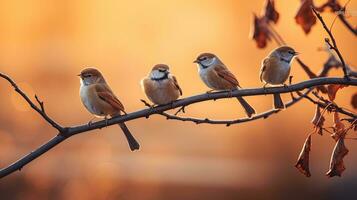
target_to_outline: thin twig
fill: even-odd
[[[332,102],[328,103],[317,101],[307,95],[305,95],[304,98],[308,99],[308,100],[314,104],[315,104],[321,107],[321,108],[325,108],[330,111],[333,111],[338,112],[347,116],[349,116],[353,118],[357,118],[357,116],[356,114],[345,109],[340,107]]]
[[[345,4],[341,9],[340,11],[336,11],[338,12],[337,16],[344,25],[355,35],[357,35],[357,28],[355,28],[347,21],[345,17],[346,9],[347,5],[349,4],[351,0],[348,0]],[[332,26],[330,29],[331,30]]]
[[[53,120],[44,112],[43,103],[40,103],[42,101],[39,101],[37,97],[35,97],[37,101],[38,101],[40,105],[40,108],[33,103],[30,99],[17,85],[8,75],[1,73],[0,72],[0,77],[1,77],[9,82],[18,94],[20,94],[31,107],[32,108],[43,117],[46,121],[60,132],[61,132],[65,129]]]
[[[174,115],[177,116],[180,112],[185,113],[185,106],[182,106],[177,112],[176,111]]]
[[[344,14],[346,10],[347,5],[349,4],[351,0],[348,0],[343,7],[338,10],[337,13],[337,14],[334,18],[333,22],[332,22],[330,27],[329,29],[332,34],[332,29],[338,16]],[[333,8],[333,4],[329,4],[329,2],[327,2],[327,5],[330,5],[331,9],[334,10]],[[340,7],[338,3],[336,4]]]
[[[42,112],[45,113],[44,102],[39,100],[38,96],[36,95],[35,94],[35,98],[38,103],[40,106]]]
[[[146,107],[153,108],[153,105],[152,105],[146,101],[142,99],[140,99],[141,103],[142,101]]]
[[[356,36],[357,34],[357,28],[354,28],[346,19],[344,15],[338,15],[338,17],[343,24]]]
[[[318,96],[318,92],[314,91],[311,93],[318,99],[326,104],[332,103],[331,102],[319,95]]]
[[[325,40],[330,46],[337,54],[342,64],[342,66],[345,78],[348,78],[349,75],[348,74],[345,62],[338,48],[334,37],[330,30],[329,30],[322,17],[316,10],[313,6],[312,8],[311,6],[312,10],[321,23],[324,29],[325,29],[329,36],[331,41],[332,41],[332,45],[330,44],[329,39],[326,38]]]
[[[177,117],[179,116],[169,114],[164,112],[160,114],[164,116],[169,120],[187,121],[192,122],[198,124],[223,124],[227,126],[233,125],[234,124],[238,124],[242,123],[256,120],[261,119],[266,119],[273,114],[279,113],[282,110],[271,109],[266,111],[253,116],[254,117],[248,118],[244,118],[229,120],[214,120],[206,118],[202,118],[184,117]],[[286,108],[290,107],[291,106],[300,101],[303,97],[296,97],[289,102],[285,104]],[[302,95],[306,95],[314,89],[310,89]]]

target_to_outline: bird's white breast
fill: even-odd
[[[94,106],[93,105],[92,98],[89,97],[92,96],[88,93],[90,93],[89,87],[88,85],[84,85],[81,81],[80,92],[80,97],[83,104],[89,112],[95,115],[100,115],[100,112],[96,110]]]
[[[265,77],[265,81],[271,84],[283,84],[286,80],[289,75],[290,71],[290,67],[291,67],[290,63],[289,63],[282,61],[278,61],[276,65],[274,66],[269,66],[271,67],[275,67],[275,70],[265,74],[263,77]]]
[[[199,74],[202,81],[210,88],[212,88],[212,87],[209,80],[208,79],[209,68],[202,68],[200,65],[198,72],[199,70]]]

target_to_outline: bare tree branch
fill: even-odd
[[[63,141],[68,138],[62,135],[57,135],[47,142],[35,150],[26,155],[8,166],[0,170],[0,178],[2,178],[18,170],[20,171],[23,167],[32,161],[48,151]]]
[[[188,121],[198,124],[206,123],[207,124],[224,124],[228,126],[241,123],[255,120],[263,118],[265,119],[269,117],[271,115],[279,112],[279,110],[271,109],[254,116],[254,117],[250,118],[246,118],[227,120],[215,120],[204,118],[185,117],[181,117],[177,116],[177,112],[173,115],[166,113],[162,113],[160,114],[166,117],[166,118],[171,120]],[[312,72],[308,66],[299,59],[298,60],[299,64],[301,65],[310,78],[322,77],[326,77],[327,76],[329,71],[334,67],[342,67],[341,63],[340,62],[336,60],[339,64],[335,65],[329,65],[327,64],[328,62],[324,65],[318,76],[317,76]],[[285,104],[287,109],[289,107],[300,101],[303,97],[308,96],[308,95],[313,89],[314,88],[310,88],[309,90],[303,93],[300,93],[298,98],[294,98],[293,94],[291,92],[292,100]],[[327,93],[327,89],[322,85],[321,86],[317,86],[318,89],[324,93]],[[351,72],[350,76],[355,77],[354,75],[355,71],[353,71],[349,68],[348,68]],[[310,77],[309,71],[313,74]],[[283,40],[281,36],[279,36],[280,40]],[[277,31],[276,34],[278,34]]]
[[[355,28],[348,22],[343,14],[338,14],[338,17],[343,24],[356,36],[357,36],[357,29]]]
[[[46,121],[60,132],[62,132],[64,128],[62,127],[48,116],[45,112],[43,102],[40,101],[36,95],[35,97],[37,101],[40,105],[40,108],[34,104],[31,100],[17,85],[10,77],[2,73],[0,73],[0,77],[1,77],[9,82],[15,90],[16,92],[20,94],[31,107],[32,108],[43,117]]]
[[[330,40],[327,38],[325,38],[325,41],[329,44],[330,48],[334,50],[337,54],[342,64],[342,68],[344,73],[345,78],[348,78],[349,75],[348,74],[345,62],[337,46],[335,39],[333,35],[329,29],[326,25],[321,15],[316,10],[312,5],[312,10],[321,23],[324,28],[328,34],[330,38]],[[331,45],[330,41],[331,39],[332,43]]]
[[[37,149],[10,165],[0,170],[0,178],[4,177],[16,171],[21,169],[26,165],[68,138],[74,135],[88,132],[92,130],[99,129],[119,123],[147,117],[154,114],[161,114],[166,111],[176,108],[186,106],[204,101],[242,96],[253,96],[280,93],[287,93],[307,89],[321,85],[330,84],[357,85],[357,79],[331,78],[323,77],[325,78],[317,78],[291,85],[292,86],[284,87],[258,88],[237,90],[230,92],[218,92],[207,94],[202,94],[178,100],[170,104],[158,106],[133,112],[126,115],[115,117],[108,120],[104,120],[96,122],[90,125],[86,124],[83,125],[65,128],[60,128],[59,134]],[[16,85],[8,76],[0,75],[0,76],[12,83],[13,87],[18,90],[22,97],[25,98],[32,107],[43,116],[48,117],[35,105],[29,99]]]
[[[322,100],[322,97],[318,96],[317,97],[320,101],[317,101],[310,97],[311,96],[305,95],[303,94],[298,91],[297,90],[298,95],[307,99],[314,104],[319,106],[321,108],[325,109],[325,108],[330,111],[333,111],[338,112],[347,116],[351,117],[355,119],[357,119],[357,115],[356,114],[345,109],[340,107],[337,105],[333,103],[328,101]],[[316,92],[315,95],[316,96]]]

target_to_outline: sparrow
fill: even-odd
[[[214,90],[227,90],[232,91],[241,88],[237,79],[229,70],[217,56],[211,53],[201,53],[194,62],[198,64],[198,70],[201,80],[210,88]],[[250,117],[255,114],[255,110],[241,97],[236,97],[244,109],[248,117]]]
[[[94,68],[87,68],[82,70],[78,76],[80,76],[80,97],[82,102],[86,109],[96,117],[101,118],[107,119],[108,116],[112,117],[119,116],[123,113],[126,114],[123,104],[121,103],[112,91],[100,71]],[[119,125],[127,139],[129,146],[132,151],[137,150],[141,147],[124,123],[119,123]]]
[[[299,54],[292,48],[288,46],[280,46],[275,49],[262,61],[262,65],[260,71],[260,81],[265,83],[264,88],[267,84],[274,85],[282,85],[286,86],[285,83],[288,78],[290,73],[291,65],[293,58]],[[276,109],[284,109],[285,106],[280,96],[281,95],[277,93],[273,95],[274,107]]]
[[[169,66],[164,64],[156,64],[152,69],[148,76],[141,80],[141,85],[144,92],[151,102],[155,104],[160,105],[171,103],[177,99],[182,95],[182,90],[179,85],[176,78],[171,74],[169,70]]]

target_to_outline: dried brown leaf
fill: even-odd
[[[334,146],[333,152],[331,156],[330,162],[330,166],[329,171],[325,174],[329,177],[337,176],[341,176],[343,171],[346,169],[344,165],[343,158],[347,155],[349,151],[346,147],[344,143],[344,138],[340,138],[336,143],[335,148]]]
[[[311,175],[309,168],[309,155],[311,148],[311,135],[309,135],[305,141],[304,145],[303,146],[299,156],[297,162],[295,166],[299,171],[307,177],[310,177]]]
[[[352,96],[351,103],[351,104],[354,109],[357,109],[357,93],[356,93]]]
[[[325,119],[323,115],[321,115],[321,110],[319,105],[316,105],[315,114],[311,122],[312,123],[319,134],[322,135],[323,131],[322,132],[323,128],[323,125],[325,121]]]
[[[266,47],[267,43],[270,39],[270,33],[266,19],[263,17],[261,18],[254,14],[253,24],[251,29],[250,36],[251,39],[255,40],[258,48],[262,48]]]
[[[306,34],[307,34],[311,31],[311,27],[316,23],[316,17],[313,13],[311,9],[311,6],[313,6],[313,4],[312,0],[301,0],[301,4],[299,9],[298,10],[296,16],[295,14],[295,19],[296,23],[300,25],[303,29]]]
[[[338,90],[344,87],[348,87],[344,85],[334,84],[330,84],[329,86],[328,84],[327,90],[328,88],[328,93],[327,93],[330,100],[330,101],[334,101],[334,100],[336,96],[336,94]]]
[[[338,112],[334,112],[333,116],[333,120],[334,124],[333,125],[334,133],[331,135],[334,140],[337,141],[341,138],[344,138],[346,133],[346,129],[344,124],[342,123],[340,119],[339,114]]]
[[[266,5],[262,15],[263,16],[269,21],[271,21],[275,23],[277,23],[277,22],[279,18],[279,14],[276,10],[275,8],[275,4],[274,0],[266,0]]]

